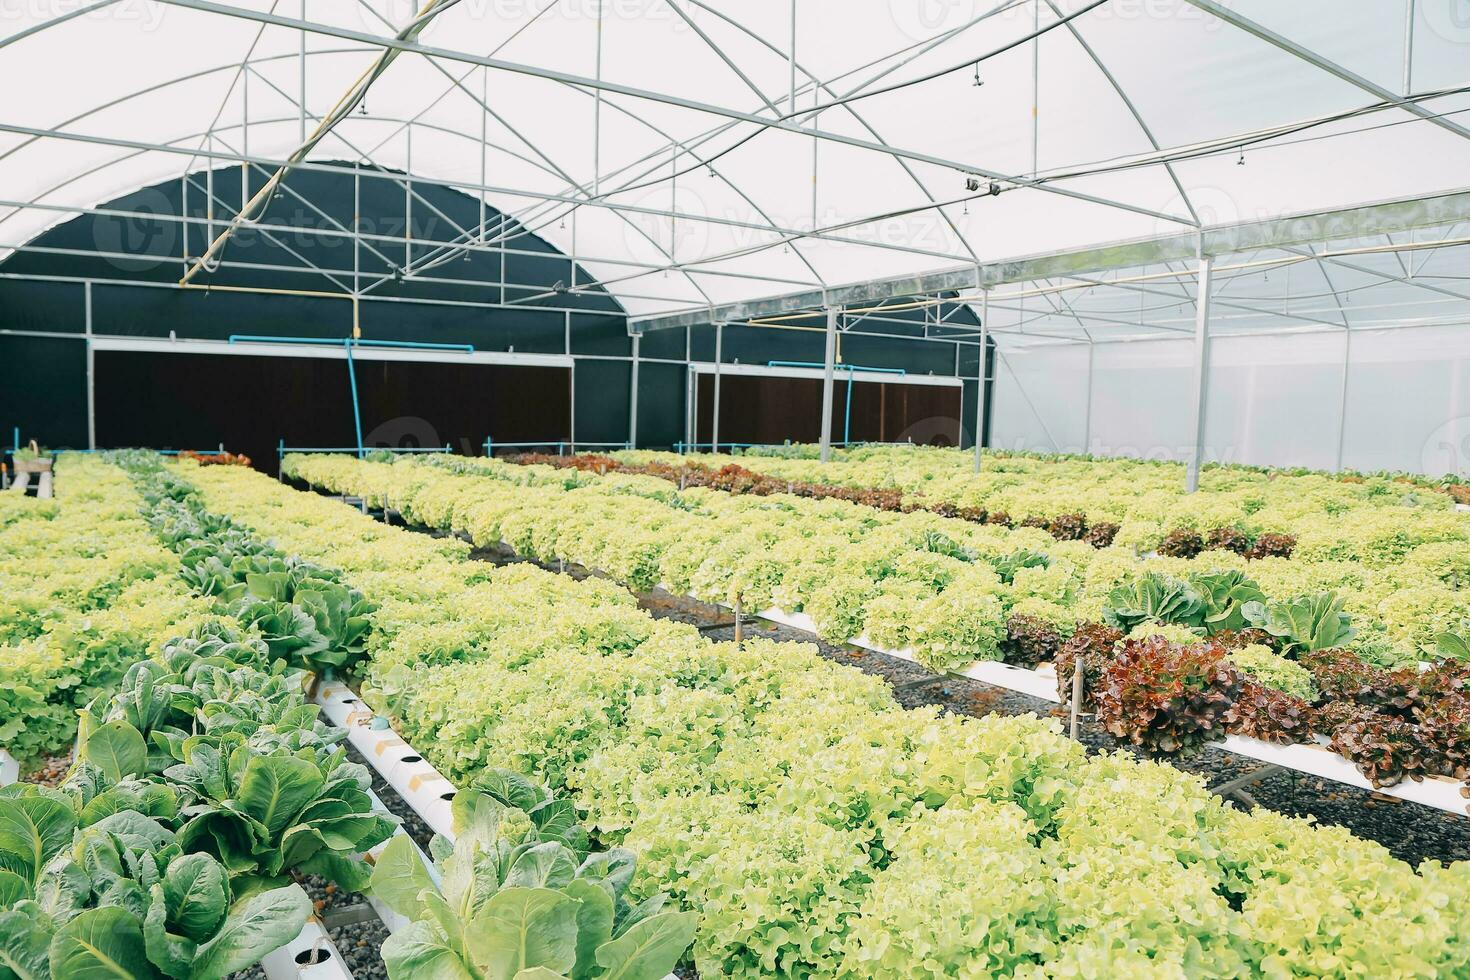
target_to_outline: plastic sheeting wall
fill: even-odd
[[[1341,465],[1348,469],[1470,473],[1470,331],[1460,326],[1353,331],[1343,420],[1344,357],[1350,342],[1343,332],[1215,338],[1211,350],[1205,450],[1206,460],[1330,469]],[[1193,341],[1177,340],[1100,344],[1093,348],[1091,385],[1088,381],[1089,348],[1083,345],[1002,349],[996,363],[991,445],[997,448],[1073,452],[1183,460],[1192,441]]]

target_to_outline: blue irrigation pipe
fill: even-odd
[[[357,447],[298,447],[280,445],[278,449],[278,456],[283,456],[290,453],[357,453]],[[427,453],[450,454],[452,449],[449,445],[428,447],[374,447],[373,451],[385,451],[393,453]]]
[[[149,450],[159,455],[174,456],[190,453],[197,455],[216,455],[223,454],[224,450],[222,446],[218,448],[204,449],[160,450]],[[94,449],[76,449],[62,448],[48,451],[53,455],[68,454],[100,454],[115,451],[115,449],[102,448]]]
[[[382,340],[370,340],[357,339],[353,341],[353,346],[438,350],[449,350],[476,353],[476,348],[470,344],[460,344]]]
[[[473,345],[407,341],[402,341],[350,338],[320,338],[289,336],[234,334],[229,336],[228,342],[273,343],[333,346],[345,345],[350,346],[438,350],[453,350],[473,353],[477,351]]]
[[[348,371],[358,457],[362,458],[365,454],[362,430],[361,415],[357,384],[355,374],[355,366],[352,351],[353,344],[350,338],[344,341]]]

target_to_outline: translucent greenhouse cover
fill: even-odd
[[[744,0],[429,0],[439,11],[306,158],[309,162],[366,161],[474,193],[581,262],[636,317],[786,293],[1314,210],[1463,189],[1470,164],[1470,16],[1457,0],[1194,0]],[[395,0],[41,0],[7,5],[0,45],[0,258],[82,209],[201,167],[284,161],[424,7]],[[1076,318],[1041,300],[995,317],[1050,319],[1058,337],[1078,335]],[[1308,264],[1293,267],[1298,287],[1318,296],[1343,287]],[[1124,330],[1140,295],[1093,298]],[[1221,306],[1221,330],[1250,328],[1251,311]],[[1174,313],[1138,314],[1154,331]],[[1363,259],[1369,277],[1396,259]],[[1180,302],[1177,325],[1187,329],[1193,313]]]

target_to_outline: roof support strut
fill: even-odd
[[[354,110],[371,86],[403,51],[400,47],[385,47],[372,64],[356,81],[310,135],[243,206],[225,228],[187,270],[179,281],[184,286],[220,252],[238,227],[252,219],[272,197],[277,187],[295,164],[303,161],[336,124]],[[456,4],[460,0],[428,0],[417,16],[395,36],[399,42],[412,43],[438,14]]]

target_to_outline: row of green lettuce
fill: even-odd
[[[34,980],[108,976],[213,980],[251,965],[300,933],[312,906],[291,875],[318,874],[346,890],[364,890],[373,873],[377,892],[414,921],[383,950],[394,980],[445,976],[447,959],[460,963],[466,976],[656,979],[667,974],[690,944],[694,915],[664,909],[662,895],[634,904],[624,894],[635,864],[632,852],[596,850],[568,804],[510,774],[482,773],[477,789],[455,795],[459,844],[435,840],[440,879],[431,881],[409,839],[400,834],[384,853],[388,865],[373,872],[361,853],[391,836],[396,822],[374,809],[366,768],[345,759],[345,730],[324,724],[303,691],[313,669],[344,667],[359,651],[371,608],[330,569],[290,558],[228,519],[205,510],[192,487],[148,453],[114,455],[138,482],[146,520],[177,553],[182,581],[213,600],[216,615],[129,668],[116,691],[98,696],[82,709],[75,764],[58,789],[21,784],[0,790],[0,977]],[[90,474],[115,491],[113,472],[96,467]],[[357,616],[332,615],[346,606]]]
[[[625,894],[637,860],[628,849],[603,850],[576,821],[572,805],[504,770],[488,769],[477,774],[474,786],[454,795],[456,841],[434,840],[438,879],[430,878],[409,838],[401,835],[383,852],[387,867],[373,868],[372,889],[413,922],[384,946],[383,953],[392,980],[425,980],[444,976],[449,963],[458,963],[468,976],[587,980],[659,980],[671,971],[691,944],[695,915],[664,908],[668,897],[657,893],[634,903]],[[143,496],[156,506],[149,523],[180,553],[183,577],[259,638],[260,649],[275,663],[318,672],[349,670],[361,658],[374,606],[342,582],[339,570],[285,555],[227,517],[205,509],[190,482],[164,470],[155,457],[143,455],[125,460],[152,485]],[[363,796],[326,812],[328,841],[364,849],[382,841],[393,827],[382,815],[362,813]],[[297,846],[286,866],[320,875],[357,892],[368,884],[365,866],[353,855],[304,851]],[[301,782],[284,773],[269,785],[298,791]],[[283,850],[303,843],[290,829],[283,839]],[[361,790],[367,790],[366,770],[353,766]],[[326,729],[334,740],[346,735],[341,729]],[[228,769],[238,766],[238,754],[229,755]],[[301,822],[319,811],[308,805]]]
[[[823,638],[837,642],[863,635],[888,650],[910,648],[921,662],[938,671],[1002,657],[1008,619],[1021,614],[1067,636],[1081,623],[1102,621],[1113,610],[1139,610],[1127,618],[1127,629],[1173,623],[1203,633],[1255,625],[1307,649],[1345,645],[1369,663],[1390,668],[1460,654],[1470,633],[1470,592],[1457,587],[1470,579],[1470,549],[1449,548],[1440,561],[1373,569],[1347,562],[1311,563],[1210,552],[1195,558],[1139,558],[1128,550],[1055,540],[1039,529],[982,525],[925,512],[893,513],[838,500],[743,496],[705,488],[684,489],[654,477],[593,473],[459,457],[438,457],[381,464],[331,456],[287,457],[285,471],[314,483],[388,502],[424,525],[465,530],[480,546],[504,542],[526,557],[568,560],[601,569],[639,591],[661,584],[678,593],[758,610],[769,606],[809,614]],[[1173,617],[1167,604],[1139,609],[1137,604],[1161,578],[1184,595],[1189,615]]]
[[[77,711],[97,696],[114,688],[129,665],[159,650],[161,640],[187,631],[208,615],[209,605],[178,586],[176,557],[153,534],[140,511],[141,501],[126,474],[94,456],[66,455],[57,460],[56,499],[42,500],[15,493],[0,494],[0,703],[0,746],[22,760],[63,749],[76,737]]]
[[[212,611],[172,639],[145,638],[139,649],[157,649],[131,663],[113,689],[95,695],[80,711],[74,764],[58,788],[21,783],[0,789],[0,978],[63,980],[106,976],[215,980],[250,966],[301,933],[312,904],[292,875],[316,873],[347,889],[365,888],[372,870],[360,854],[391,836],[396,822],[374,809],[366,768],[345,759],[345,731],[323,723],[305,695],[304,658],[280,658],[238,592],[263,591],[277,571],[259,571],[262,562],[300,571],[270,547],[204,510],[190,488],[165,472],[154,456],[117,456],[138,484],[132,499],[113,479],[123,473],[97,463],[65,472],[68,493],[83,497],[90,486],[141,507],[142,519],[174,550],[174,575],[155,577],[180,592],[212,597]],[[200,568],[232,557],[258,570],[239,569],[232,584],[215,575],[201,588]]]
[[[378,607],[367,643],[364,696],[443,771],[460,780],[499,764],[572,795],[592,834],[641,854],[628,891],[636,900],[663,890],[700,914],[693,955],[702,975],[897,978],[956,976],[1445,976],[1470,971],[1470,865],[1426,862],[1417,871],[1348,832],[1266,812],[1236,812],[1179,770],[1114,754],[1090,756],[1050,721],[1028,717],[974,719],[898,707],[884,681],[823,659],[807,644],[712,643],[690,626],[650,618],[623,589],[601,580],[576,581],[524,565],[498,567],[468,560],[468,543],[384,526],[351,509],[251,473],[215,469],[195,477],[207,501],[300,555],[341,567]],[[373,491],[367,463],[355,494]],[[469,527],[480,503],[460,507]]]
[[[1205,469],[1198,493],[1185,494],[1182,466],[1127,458],[1105,459],[989,454],[981,472],[975,474],[973,453],[923,446],[868,446],[840,452],[832,462],[751,455],[674,454],[648,451],[616,452],[611,456],[624,462],[680,464],[689,460],[716,467],[732,462],[769,477],[857,488],[892,488],[927,506],[942,504],[994,514],[1004,513],[1016,523],[1078,514],[1087,524],[1116,523],[1115,545],[1147,551],[1159,550],[1173,532],[1192,531],[1206,536],[1223,528],[1255,538],[1263,534],[1288,534],[1296,540],[1291,557],[1303,561],[1354,561],[1377,568],[1413,560],[1415,549],[1427,544],[1464,548],[1470,544],[1470,517],[1454,512],[1454,499],[1432,487],[1385,475],[1347,479],[1329,474],[1265,471],[1226,467]]]
[[[837,642],[855,638],[888,650],[907,650],[935,672],[956,669],[978,660],[1002,660],[1022,668],[1055,661],[1063,700],[1069,695],[1072,664],[1084,663],[1087,699],[1111,734],[1157,753],[1189,752],[1234,733],[1283,744],[1326,742],[1379,787],[1411,778],[1470,776],[1470,700],[1464,694],[1468,650],[1461,632],[1441,633],[1429,654],[1445,661],[1425,671],[1411,652],[1396,670],[1381,669],[1342,649],[1357,639],[1343,600],[1328,592],[1273,600],[1240,568],[1214,568],[1199,561],[1180,579],[1159,570],[1167,561],[1131,562],[1132,576],[1117,583],[1093,577],[1105,560],[1096,550],[1086,574],[1038,550],[1005,551],[1007,532],[921,514],[900,515],[835,500],[743,496],[702,488],[680,491],[664,480],[454,458],[383,465],[337,457],[288,461],[288,471],[395,506],[410,522],[470,533],[476,545],[506,542],[522,556],[576,561],[641,590],[656,582],[703,599],[809,613],[822,636]]]

